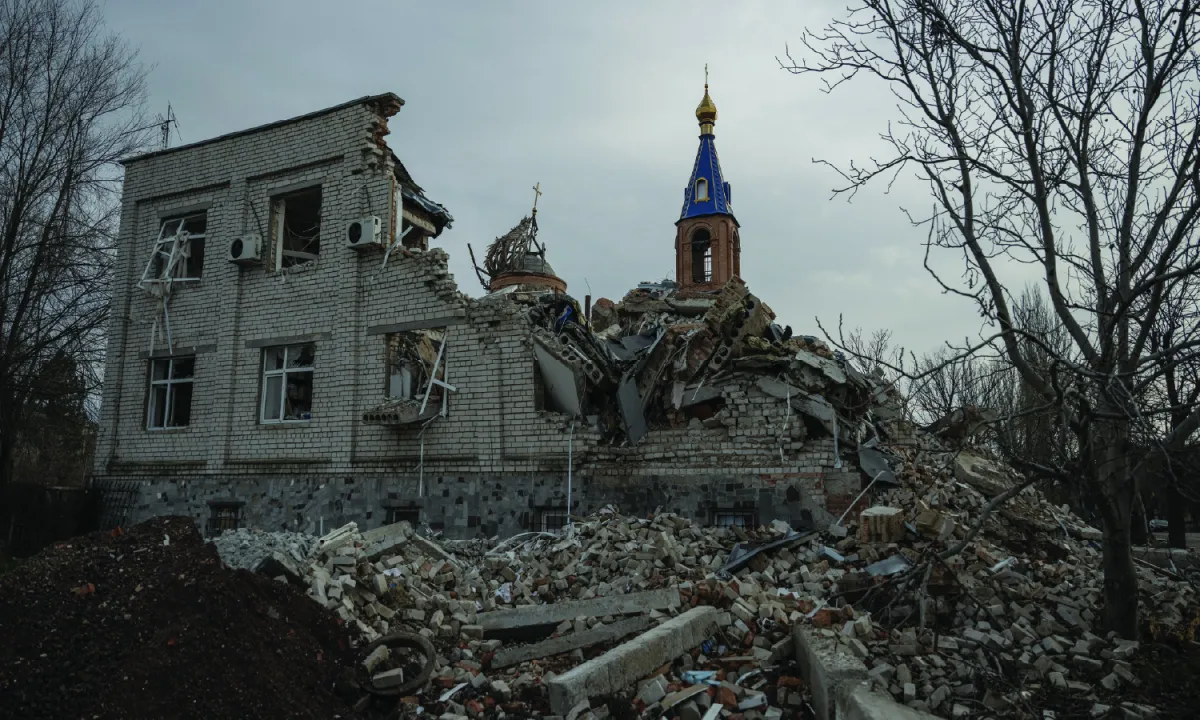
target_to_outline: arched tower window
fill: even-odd
[[[695,201],[700,202],[709,200],[708,183],[705,178],[697,178],[695,185]]]
[[[692,282],[697,283],[709,283],[712,278],[712,245],[710,232],[705,228],[699,228],[693,234],[691,240],[692,266]]]

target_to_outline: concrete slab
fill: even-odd
[[[483,627],[484,632],[552,624],[582,616],[593,617],[639,613],[668,608],[679,603],[679,591],[669,588],[659,590],[573,601],[562,602],[481,613],[477,617],[477,624]]]
[[[812,695],[812,704],[818,720],[937,720],[937,716],[911,709],[894,701],[891,697],[872,691],[867,683],[868,671],[863,662],[838,648],[837,641],[814,634],[800,626],[794,626],[793,635],[797,658]]]
[[[576,632],[530,645],[507,647],[500,649],[493,658],[491,665],[493,669],[508,667],[529,660],[552,656],[573,650],[619,639],[634,633],[641,633],[654,625],[655,621],[647,616],[627,619],[581,632]]]
[[[664,664],[702,643],[717,629],[719,612],[715,607],[704,606],[693,609],[553,679],[548,683],[551,707],[554,713],[563,715],[585,698],[621,691],[648,676]]]

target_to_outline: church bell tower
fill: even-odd
[[[676,224],[676,280],[681,289],[710,290],[720,288],[733,276],[740,276],[740,249],[739,226],[731,207],[731,186],[724,179],[715,145],[713,131],[717,118],[717,109],[708,93],[707,68],[704,96],[695,113],[700,126],[699,146],[693,170],[686,189],[680,218]]]

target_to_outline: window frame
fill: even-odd
[[[209,516],[206,526],[209,537],[218,537],[228,530],[236,530],[241,527],[242,513],[244,503],[239,501],[209,501]],[[226,524],[232,519],[232,527]]]
[[[716,527],[730,528],[735,527],[745,530],[754,529],[757,525],[756,513],[752,511],[719,509],[714,511],[713,524]],[[722,522],[723,518],[733,520],[741,517],[743,523],[731,522]]]
[[[259,424],[269,425],[300,424],[311,422],[313,414],[312,409],[315,384],[315,362],[316,348],[315,343],[301,343],[297,344],[272,346],[263,348],[260,366],[260,381]],[[288,375],[309,373],[309,403],[308,418],[286,419]],[[280,386],[278,418],[270,418],[266,417],[269,378],[280,377]],[[305,348],[310,348],[313,362],[308,366],[296,367],[288,367],[288,359],[292,351],[302,353]],[[271,353],[277,350],[283,350],[283,368],[268,369],[267,363]]]
[[[322,241],[324,200],[323,186],[319,184],[310,186],[275,195],[270,198],[270,218],[274,260],[273,267],[276,272],[309,263],[314,263],[319,260]],[[289,198],[313,194],[317,194],[317,221],[315,238],[317,247],[315,253],[306,253],[296,250],[284,250],[284,242],[287,230],[287,202]],[[282,262],[286,256],[299,259],[286,265]]]
[[[711,232],[706,228],[702,227],[696,229],[692,234],[689,244],[691,252],[690,262],[692,283],[697,284],[711,283],[713,276],[713,249],[714,241]],[[697,263],[697,252],[698,246],[703,246],[703,255],[699,265]],[[698,269],[702,271],[702,275],[696,274]]]
[[[170,279],[174,282],[191,282],[203,280],[204,262],[206,257],[207,243],[208,209],[203,209],[190,212],[175,214],[159,218],[158,231],[158,236],[161,240],[156,240],[155,253],[159,251],[158,245],[182,231],[187,232],[186,245],[189,255],[176,265],[176,272],[185,272],[193,268],[191,252],[195,242],[199,240],[200,258],[195,267],[196,275],[176,274]],[[204,232],[194,233],[187,229],[187,221],[196,218],[204,218]],[[166,236],[162,235],[164,226],[174,222],[180,222],[174,234]],[[156,258],[155,268],[157,277],[161,278],[161,267]]]
[[[569,523],[569,510],[564,506],[540,507],[537,513],[537,523],[538,531],[543,532],[555,532],[566,528]],[[558,519],[562,520],[561,525],[557,524]]]
[[[189,427],[194,395],[195,363],[196,359],[195,355],[149,358],[147,372],[146,418],[145,425],[147,431],[157,432],[183,429]],[[180,425],[165,424],[173,415],[178,393],[178,385],[187,384],[193,392],[187,398],[187,406],[188,423]],[[156,405],[155,396],[157,388],[165,388],[165,397],[163,405],[163,424],[157,425],[153,424]],[[185,377],[175,377],[175,362],[187,360],[192,362],[191,374]],[[155,365],[164,361],[168,365],[163,379],[155,379]]]
[[[385,506],[384,526],[390,525],[407,520],[414,529],[420,527],[422,512],[422,508],[415,506]]]
[[[694,190],[694,202],[708,202],[711,198],[708,187],[708,182],[706,178],[701,177],[696,179]]]

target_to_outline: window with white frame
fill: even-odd
[[[178,252],[179,256],[174,263],[171,277],[176,280],[199,280],[202,276],[206,244],[207,214],[205,210],[189,214],[165,218],[161,221],[154,263],[154,277],[162,278],[170,258],[170,248],[168,244],[173,242],[175,236],[181,233],[186,233],[185,240],[180,246]]]
[[[275,251],[275,269],[278,270],[313,261],[319,257],[320,244],[322,191],[319,186],[278,196],[272,199],[271,225]]]
[[[315,351],[312,344],[269,347],[264,350],[260,421],[266,423],[303,422],[311,420],[314,358]]]
[[[147,408],[147,429],[156,430],[185,427],[190,423],[190,409],[193,393],[194,357],[151,358]]]

